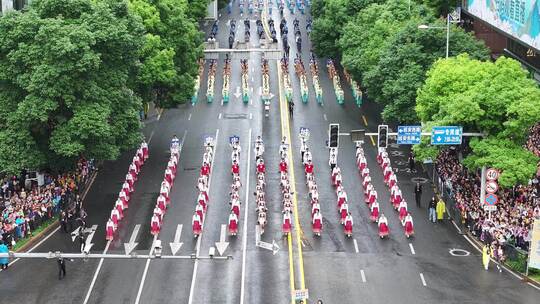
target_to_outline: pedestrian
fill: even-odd
[[[67,215],[65,211],[62,211],[59,218],[61,227],[63,232],[66,233],[68,233],[67,219]]]
[[[435,197],[432,197],[431,201],[429,202],[428,209],[429,211],[428,220],[433,222],[434,224],[436,221],[436,206]]]
[[[289,113],[292,118],[293,116],[294,109],[294,105],[295,105],[293,101],[292,100],[288,103]]]
[[[57,261],[58,267],[58,276],[59,280],[66,276],[66,270],[65,261],[63,257],[59,257]]]
[[[483,265],[486,271],[488,270],[490,258],[489,245],[485,244],[482,250],[482,259]]]
[[[446,209],[444,201],[442,199],[438,199],[440,200],[437,202],[436,208],[437,216],[437,220],[443,220],[444,218],[444,214],[446,211]]]
[[[80,226],[78,236],[79,244],[80,248],[80,252],[83,253],[84,253],[84,249],[86,240],[84,233],[84,227],[82,226]]]
[[[420,182],[417,182],[415,186],[415,195],[416,203],[417,207],[421,208],[421,202],[422,188],[422,184],[421,186]]]
[[[6,270],[8,267],[9,262],[9,258],[7,257],[2,257],[4,258],[0,258],[0,266],[2,270]],[[0,241],[0,253],[9,253],[9,249],[4,243],[1,239]]]
[[[416,172],[415,165],[415,159],[413,154],[412,151],[411,151],[408,158],[409,168],[411,172]]]

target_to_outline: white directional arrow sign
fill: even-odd
[[[90,228],[88,228],[83,231],[90,234],[86,237],[85,245],[83,251],[86,253],[90,252],[91,249],[94,244],[92,243],[92,239],[97,229],[98,225],[94,225]]]
[[[175,234],[174,241],[170,243],[170,247],[172,252],[172,255],[177,255],[175,254],[179,251],[183,244],[184,243],[180,242],[183,225],[182,224],[178,224],[177,227]]]
[[[124,243],[125,254],[128,255],[133,251],[138,244],[139,243],[135,242],[138,233],[140,229],[141,224],[137,224],[134,229],[131,235],[129,243]]]
[[[236,98],[239,98],[241,96],[240,87],[238,86],[237,85],[236,90],[234,94]]]
[[[230,243],[225,241],[226,233],[226,229],[227,225],[226,224],[222,224],[221,226],[220,241],[215,243],[217,250],[221,257]]]
[[[258,246],[264,249],[266,249],[272,251],[273,255],[274,255],[278,252],[280,248],[274,239],[272,243],[265,242],[263,241],[259,241]]]
[[[71,233],[72,241],[73,243],[77,237],[79,233],[80,227],[78,227]]]

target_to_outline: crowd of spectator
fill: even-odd
[[[87,182],[90,175],[95,169],[93,162],[80,158],[74,171],[54,176],[50,174],[40,174],[23,170],[19,176],[11,176],[0,178],[0,241],[9,246],[14,246],[17,241],[30,235],[46,221],[59,215],[64,224],[71,226],[78,220],[83,222],[85,214],[81,207],[80,190]]]
[[[436,169],[443,185],[449,195],[455,202],[455,207],[459,210],[462,221],[471,232],[483,242],[491,245],[491,250],[494,256],[501,261],[505,259],[504,249],[508,244],[527,251],[531,237],[532,224],[535,218],[540,218],[540,164],[536,176],[532,177],[527,185],[517,185],[512,188],[498,191],[499,202],[497,206],[497,211],[492,213],[490,218],[488,213],[479,202],[481,178],[479,172],[469,172],[460,162],[458,149],[446,149],[440,153],[436,161]],[[536,124],[531,130],[526,146],[531,151],[540,157],[540,124]]]

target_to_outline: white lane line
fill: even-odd
[[[152,139],[155,132],[155,130],[153,130],[150,135],[148,140],[147,145],[150,145],[150,143]]]
[[[139,287],[136,298],[135,303],[136,304],[138,304],[139,303],[142,292],[149,267],[149,265],[151,261],[151,259],[147,259],[143,273]],[[155,247],[154,246],[155,243],[157,239],[157,235],[154,235],[154,236],[149,255],[152,255],[153,252]]]
[[[355,248],[355,252],[358,253],[359,253],[359,249],[358,247],[357,240],[355,239],[353,239],[354,246]]]
[[[249,113],[249,118],[250,120],[253,119],[253,114],[251,113]]]
[[[253,105],[253,98],[250,98],[250,105]]]
[[[327,120],[327,115],[325,114],[323,114],[323,117],[326,122]]]
[[[188,121],[191,120],[192,114],[191,112],[188,117]]]
[[[240,304],[244,304],[245,282],[246,265],[247,235],[247,226],[249,211],[248,213],[249,206],[248,204],[250,195],[249,194],[249,185],[250,181],[249,177],[250,169],[251,143],[252,129],[249,129],[248,136],[249,139],[248,144],[248,148],[247,152],[248,158],[246,176],[246,183],[245,204],[243,232],[242,241],[242,262],[241,281],[241,285],[240,294],[241,292]]]
[[[87,304],[88,302],[94,286],[104,261],[104,258],[101,258],[98,264],[98,266],[96,270],[92,279],[91,283],[84,300],[83,304]],[[103,254],[106,254],[109,248],[111,241],[107,241]]]
[[[363,268],[361,271],[361,278],[363,283],[366,283],[366,279],[365,274]]]
[[[410,250],[413,255],[415,255],[415,250],[412,244],[413,243],[409,243]]]
[[[222,117],[222,113],[219,113],[218,119],[221,119]]]
[[[188,304],[192,304],[194,295],[196,280],[199,261],[197,258],[194,263],[194,266],[192,278],[190,290],[188,301]],[[214,155],[212,159],[212,163],[210,167],[210,175],[208,185],[208,193],[210,193],[211,185],[213,174],[213,167],[215,162],[217,151],[219,132],[217,128],[214,143],[215,141],[214,150]],[[203,229],[197,240],[196,247],[196,257],[199,257],[200,250],[203,234],[204,236],[204,223],[207,217],[205,216],[202,223]]]
[[[420,273],[420,276],[423,286],[427,286],[423,273]]]
[[[530,283],[526,283],[529,285],[535,288],[535,289],[540,290],[540,287],[538,287],[533,284],[529,282]]]

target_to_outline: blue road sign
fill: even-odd
[[[462,139],[463,129],[461,126],[437,126],[432,128],[431,145],[458,145],[462,143]]]
[[[421,136],[421,126],[398,126],[397,144],[409,145],[420,144]]]
[[[492,206],[498,203],[498,197],[494,194],[487,194],[485,198],[485,203]]]
[[[234,135],[234,136],[229,137],[229,143],[232,144],[238,142],[239,142],[239,136]]]

